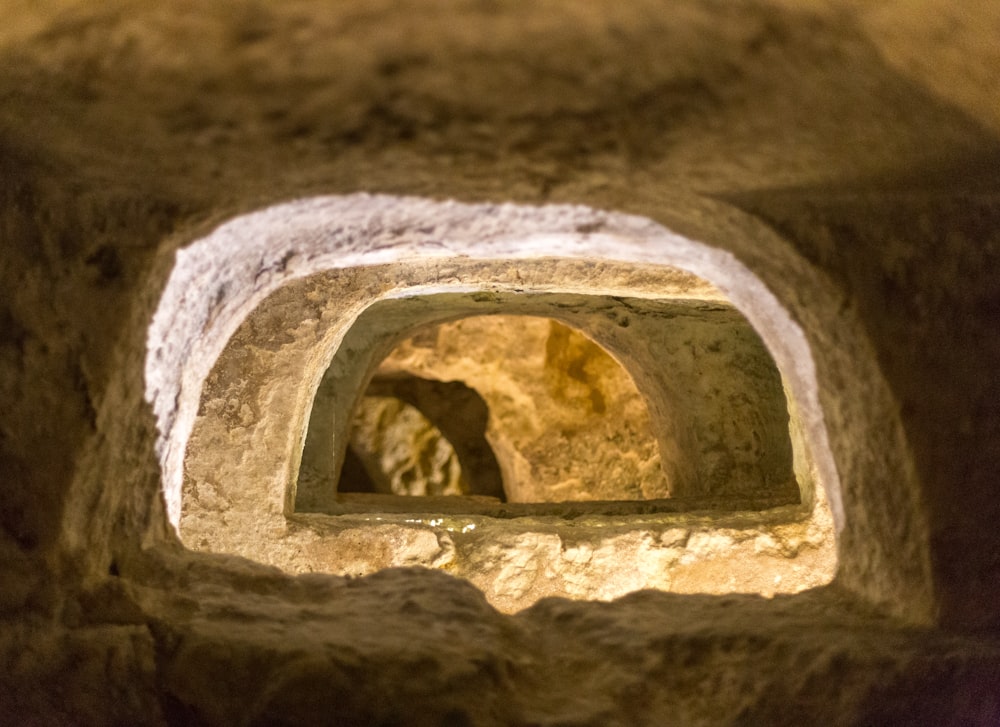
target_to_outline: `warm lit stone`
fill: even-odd
[[[520,242],[517,266],[456,258],[448,266],[449,285],[481,291],[452,293],[440,281],[441,263],[400,262],[396,287],[387,287],[383,268],[366,266],[298,276],[263,299],[227,341],[205,382],[185,453],[185,487],[179,534],[190,547],[245,556],[296,573],[368,574],[404,562],[445,570],[479,585],[495,605],[508,611],[524,608],[543,596],[608,598],[646,587],[695,593],[794,592],[830,581],[836,565],[834,513],[818,487],[823,438],[806,439],[801,404],[812,396],[799,360],[788,359],[790,378],[782,377],[761,338],[717,288],[687,272],[664,266],[551,259],[551,236],[536,235],[537,243]],[[465,386],[484,401],[469,426],[491,442],[508,500],[492,507],[482,499],[402,498],[361,494],[335,492],[337,462],[345,460],[351,425],[366,387],[414,401],[445,430],[451,417],[419,381]],[[482,217],[493,225],[564,224],[589,210],[540,208],[536,216],[511,208]],[[367,203],[398,214],[412,204],[443,224],[466,208],[358,197],[332,203],[362,210]],[[564,538],[599,553],[598,561],[584,567],[560,556]],[[472,250],[495,243],[460,228],[452,232],[453,245],[466,233]],[[693,542],[662,546],[662,532],[693,532]],[[788,322],[776,345],[794,347],[795,327]],[[318,381],[313,402],[303,396],[301,381]],[[591,280],[592,294],[572,293],[582,276]],[[299,475],[292,488],[298,442],[303,448]],[[713,547],[704,546],[720,528],[729,533]],[[468,453],[457,426],[449,435]],[[181,428],[168,448],[185,446]],[[375,456],[358,440],[359,459]],[[341,291],[336,299],[322,295],[333,285]],[[589,237],[563,243],[577,250]],[[769,547],[788,540],[808,546]],[[398,461],[419,457],[415,446]],[[648,498],[655,509],[631,506]],[[432,547],[412,550],[413,538]],[[621,233],[637,234],[628,219]],[[438,281],[428,295],[424,279]],[[630,296],[616,289],[628,280]]]
[[[444,378],[470,375],[483,396],[494,391],[489,435],[506,472],[506,486],[515,502],[537,482],[558,487],[561,467],[570,482],[550,497],[544,485],[523,500],[626,499],[672,496],[782,496],[792,503],[803,489],[806,502],[811,499],[813,477],[797,423],[789,421],[789,403],[773,360],[750,324],[713,289],[686,276],[647,273],[650,297],[601,296],[529,291],[497,291],[390,298],[368,306],[346,332],[315,394],[303,451],[295,503],[298,511],[333,511],[334,476],[344,455],[352,407],[359,389],[400,339],[432,322],[479,314],[490,316],[465,319],[443,344],[444,358],[467,348],[467,360]],[[570,376],[574,346],[600,352],[602,345],[626,370],[620,374],[610,357],[604,361],[609,385],[620,390],[623,409],[608,411],[603,391],[581,388],[586,400],[568,398],[560,380],[572,381],[571,388],[583,384]],[[474,326],[486,327],[502,313],[547,314],[591,337],[590,346],[567,343],[588,339],[528,336],[523,344],[505,348],[502,340],[515,340],[510,332],[489,336]],[[574,286],[575,277],[585,273],[611,287],[626,273],[622,266],[597,273],[586,263],[561,268],[524,260],[516,270],[523,288],[530,275],[548,275],[545,287]],[[543,362],[563,356],[567,371],[555,379]],[[235,345],[247,345],[261,326],[250,325]],[[587,440],[586,432],[574,443],[568,435],[595,430],[587,447],[570,448]],[[417,359],[437,360],[427,344]],[[473,327],[468,341],[462,340],[461,326]],[[596,414],[593,395],[606,411]],[[471,274],[499,276],[496,269]],[[211,454],[211,470],[219,471]]]
[[[0,25],[0,725],[281,725],[501,726],[1000,724],[999,4],[991,0],[5,1]],[[380,360],[418,328],[485,313],[544,316],[580,332],[620,362],[643,397],[674,510],[582,509],[587,503],[503,503],[504,518],[475,496],[452,508],[434,499],[336,492],[350,416]],[[728,382],[671,389],[656,374],[669,347],[647,352],[636,341],[657,341],[653,326],[629,340],[602,312],[622,312],[594,297],[725,308],[744,317],[776,364],[786,420],[771,416],[757,430],[787,436],[800,505],[754,510],[683,509],[693,498],[745,503],[754,499],[772,447],[752,445],[758,407],[692,421],[661,405],[693,396],[727,413],[758,377],[692,377],[709,346],[676,350],[667,369],[689,382]],[[587,296],[594,320],[559,318],[544,297]],[[396,500],[425,500],[437,511],[394,510]],[[792,595],[828,566],[835,579]]]
[[[352,422],[351,448],[360,459],[373,482],[375,491],[390,494],[412,496],[469,494],[469,485],[462,480],[460,463],[452,446],[439,430],[417,409],[396,398],[365,396],[360,402]]]
[[[508,501],[532,502],[537,501],[651,499],[671,495],[662,471],[646,405],[629,376],[602,348],[579,333],[555,321],[523,316],[492,316],[467,319],[429,329],[404,341],[380,364],[380,375],[404,373],[444,381],[460,381],[476,390],[488,403],[490,416],[486,437],[500,461]]]

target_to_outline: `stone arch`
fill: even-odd
[[[901,512],[875,485],[859,480],[844,490],[837,469],[857,473],[867,455],[857,441],[873,423],[839,419],[833,432],[839,463],[830,446],[810,344],[804,332],[760,279],[728,253],[670,232],[648,219],[567,206],[465,205],[414,199],[356,196],[311,199],[279,206],[236,219],[181,252],[150,330],[151,349],[147,362],[147,391],[161,430],[159,452],[164,474],[164,493],[171,522],[179,521],[184,452],[189,442],[203,384],[217,374],[220,353],[250,312],[260,307],[262,325],[277,325],[270,340],[280,350],[282,311],[300,300],[319,301],[315,272],[326,270],[325,284],[338,283],[337,325],[331,325],[329,312],[316,304],[313,316],[296,316],[297,325],[312,330],[314,358],[292,366],[287,359],[272,362],[292,394],[284,421],[263,423],[258,412],[242,412],[243,450],[257,459],[267,506],[256,521],[264,531],[290,508],[295,488],[289,488],[288,455],[300,448],[305,419],[325,362],[368,301],[396,296],[411,282],[424,292],[469,290],[469,275],[487,267],[514,285],[520,282],[518,264],[530,262],[560,270],[568,281],[588,267],[613,266],[619,291],[634,292],[664,284],[654,274],[685,276],[692,273],[710,282],[744,313],[764,341],[780,368],[799,429],[798,462],[811,470],[825,490],[838,532],[841,582],[874,601],[891,601],[895,611],[919,618],[929,601],[926,565],[926,534],[911,501]],[[837,330],[831,339],[849,342],[852,352],[869,352],[853,331]],[[390,281],[383,266],[405,263],[411,281]],[[733,234],[771,235],[746,219],[741,219]],[[594,279],[585,275],[578,279],[580,291],[594,292]],[[282,442],[278,448],[255,450],[261,437]],[[892,552],[898,547],[917,556],[916,566]],[[881,420],[902,441],[897,420]],[[837,319],[827,309],[816,316],[826,324]],[[864,360],[862,369],[878,372],[874,360]],[[910,498],[913,484],[904,484],[902,500]],[[497,281],[481,282],[472,290],[486,290]],[[202,296],[186,295],[191,289],[212,291]],[[830,340],[813,328],[813,340]],[[808,278],[808,270],[796,268],[797,276]],[[243,498],[261,503],[258,493]]]
[[[517,292],[494,290],[489,293],[442,293],[396,297],[370,305],[347,331],[322,379],[311,410],[294,505],[296,511],[336,512],[330,489],[345,455],[347,419],[379,361],[401,340],[417,329],[465,317],[511,314],[547,318],[575,330],[609,354],[638,388],[651,418],[669,494],[676,497],[705,495],[746,497],[790,489],[789,496],[810,502],[812,480],[800,476],[803,493],[798,491],[792,467],[787,407],[779,376],[766,350],[743,317],[702,286],[691,289],[689,284],[663,285],[667,300],[530,291],[523,283]],[[720,449],[732,460],[728,469],[715,460]],[[700,385],[701,378],[712,381],[711,391]],[[737,422],[736,432],[722,432]],[[316,489],[325,485],[325,495]]]

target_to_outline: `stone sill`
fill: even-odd
[[[780,507],[800,505],[799,495],[797,491],[751,498],[713,497],[692,497],[645,500],[608,500],[514,503],[505,503],[495,498],[480,496],[404,496],[363,493],[338,493],[335,503],[321,514],[336,515],[360,514],[471,515],[503,519],[530,517],[554,517],[569,520],[590,516],[619,516],[706,512],[717,513],[760,512]]]

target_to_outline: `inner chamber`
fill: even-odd
[[[492,315],[427,326],[412,333],[381,362],[356,407],[337,489],[339,500],[378,504],[381,498],[347,494],[471,497],[499,502],[629,501],[671,498],[670,468],[664,469],[647,404],[629,373],[611,354],[581,332],[554,319],[531,316]],[[717,396],[697,403],[689,393],[687,406],[709,406],[719,413],[724,409],[732,428],[747,427],[742,441],[716,442],[709,476],[717,487],[762,492],[798,503],[781,381],[772,362],[773,377],[755,383],[759,391],[737,391],[740,406]],[[743,361],[765,353],[758,340],[740,341],[733,329],[723,327],[702,347],[701,358],[733,357],[722,349],[738,347]],[[780,454],[766,471],[760,466],[764,444],[760,430],[761,410],[769,411],[781,431],[766,444]],[[689,326],[676,326],[691,346]],[[660,338],[676,337],[667,323]],[[728,482],[749,476],[759,482]],[[752,412],[744,404],[751,400],[757,405]],[[687,417],[692,423],[700,418],[691,411]],[[740,440],[736,430],[729,437]]]

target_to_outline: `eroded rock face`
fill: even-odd
[[[691,594],[759,593],[767,596],[800,592],[827,584],[836,567],[836,544],[828,509],[821,507],[809,519],[789,508],[769,512],[708,516],[705,512],[634,516],[582,515],[570,520],[554,516],[503,518],[475,515],[456,507],[433,514],[384,512],[334,516],[302,514],[290,516],[282,537],[247,551],[290,573],[330,573],[355,577],[369,575],[388,567],[411,566],[439,569],[475,584],[496,609],[517,613],[546,597],[610,600],[638,590],[649,589]]]
[[[388,436],[388,427],[378,426],[361,431],[356,418],[363,415],[380,398],[394,400],[403,405],[394,407],[392,411],[405,412],[407,407],[419,413],[420,417],[408,417],[413,426],[406,425],[400,417],[391,417],[390,427],[403,439],[410,441],[418,448],[428,446],[435,450],[440,446],[453,453],[458,471],[455,475],[442,473],[437,479],[455,480],[455,490],[449,494],[477,495],[505,500],[502,476],[495,454],[486,438],[489,416],[489,406],[475,390],[458,381],[438,381],[410,376],[378,377],[369,384],[359,404],[351,430],[352,450],[379,451],[379,439]],[[349,491],[357,488],[352,487],[342,467],[338,491]],[[426,494],[446,494],[434,487],[422,487]],[[390,492],[391,488],[371,487],[372,491]],[[450,459],[445,459],[445,466],[451,471]],[[370,471],[377,465],[373,462],[367,466]],[[377,480],[381,476],[376,472],[371,473]],[[404,441],[401,450],[407,450]]]
[[[751,588],[763,593],[794,592],[830,581],[836,563],[833,520],[825,498],[814,490],[815,463],[794,419],[774,361],[748,321],[707,282],[675,268],[593,264],[543,258],[511,265],[457,259],[446,269],[459,287],[482,281],[483,291],[413,295],[383,287],[384,299],[363,305],[373,286],[390,286],[390,271],[410,284],[440,277],[440,263],[402,262],[394,268],[360,266],[308,276],[277,289],[254,310],[228,341],[201,392],[198,416],[186,449],[185,493],[180,528],[184,542],[198,549],[237,554],[291,571],[362,575],[402,564],[440,568],[477,583],[497,607],[517,611],[548,595],[605,599],[644,587],[719,594]],[[508,502],[484,511],[481,500],[401,497],[385,501],[333,490],[334,461],[345,453],[353,402],[373,375],[369,390],[416,403],[448,438],[461,445],[460,462],[471,450],[463,428],[491,440]],[[428,442],[423,424],[394,439],[392,459],[411,472]],[[644,382],[646,396],[604,348],[561,321],[573,322],[619,355]],[[305,439],[295,498],[287,488],[295,454],[288,445]],[[302,382],[319,379],[306,433],[295,432],[309,402]],[[559,285],[575,286],[580,273],[592,276],[597,295],[558,292]],[[648,288],[643,298],[608,294],[623,279]],[[426,479],[412,491],[386,474],[382,492],[427,491]],[[452,412],[440,405],[450,387],[457,398],[476,392]],[[649,487],[649,480],[683,488],[683,497],[662,498],[674,491]],[[384,438],[372,421],[366,430],[371,445]],[[321,346],[337,346],[324,372]],[[358,442],[362,456],[375,457],[378,447]],[[655,479],[627,469],[629,462],[654,472]],[[599,554],[595,561],[577,556],[587,548]],[[348,304],[362,309],[352,317],[341,314]],[[789,539],[807,546],[769,547]],[[340,298],[324,295],[336,285]],[[543,310],[561,319],[536,317]],[[711,539],[722,528],[731,535]]]
[[[356,411],[352,426],[350,447],[360,459],[373,483],[376,492],[406,496],[420,496],[463,495],[470,494],[470,486],[463,479],[460,463],[453,447],[440,431],[417,409],[396,398],[365,396]]]

